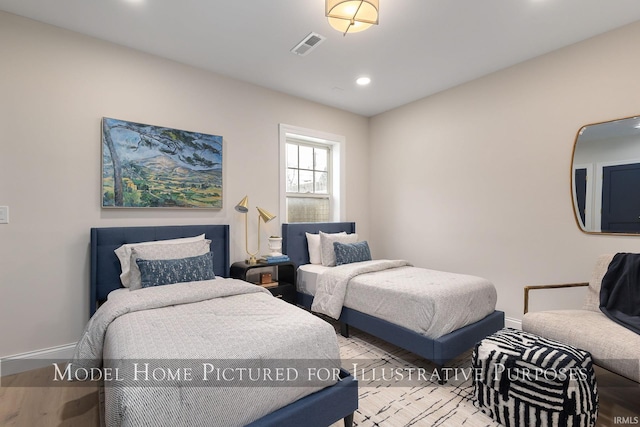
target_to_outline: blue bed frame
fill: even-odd
[[[120,264],[114,252],[121,244],[196,236],[204,233],[206,238],[211,240],[211,249],[214,254],[214,271],[218,276],[229,277],[230,260],[229,253],[229,225],[186,225],[182,226],[160,226],[91,228],[90,313],[92,315],[101,302],[105,301],[109,292],[122,287],[120,280]],[[353,414],[358,406],[358,392],[356,379],[347,371],[341,370],[339,383],[302,398],[251,423],[250,427],[289,426],[308,426],[325,427],[344,418],[345,427],[353,424]]]
[[[211,250],[214,254],[214,271],[217,276],[229,277],[230,260],[229,255],[229,225],[186,225],[182,226],[156,226],[91,228],[90,311],[90,317],[95,312],[100,303],[104,302],[111,291],[123,287],[120,278],[121,267],[114,250],[123,244],[191,237],[205,234],[205,238],[211,240]]]
[[[474,346],[479,341],[504,327],[504,311],[495,311],[479,321],[436,339],[432,339],[419,334],[411,330],[344,306],[339,319],[341,326],[342,335],[348,336],[348,326],[350,325],[402,348],[412,352],[433,362],[440,368]],[[305,233],[317,233],[321,231],[328,233],[346,232],[355,233],[355,222],[339,222],[337,223],[301,223],[283,224],[283,253],[287,254],[296,267],[309,263],[308,247]],[[297,303],[305,308],[310,309],[313,297],[307,294],[297,292]]]

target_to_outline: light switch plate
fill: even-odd
[[[8,224],[9,222],[9,207],[7,206],[0,206],[0,224]]]

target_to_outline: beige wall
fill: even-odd
[[[346,219],[357,221],[360,234],[368,234],[368,119],[360,116],[299,99],[5,13],[0,13],[0,205],[10,206],[10,224],[0,226],[0,357],[77,342],[88,316],[89,228],[99,226],[229,223],[232,231],[232,260],[240,260],[244,254],[244,221],[232,208],[246,193],[251,203],[283,216],[278,210],[278,123],[284,123],[346,136],[347,186]],[[100,121],[103,116],[224,136],[224,207],[221,211],[141,210],[101,210],[100,205]],[[266,233],[279,234],[279,224],[268,223]]]
[[[569,168],[575,134],[582,125],[639,113],[640,63],[633,41],[640,38],[638,23],[536,59],[380,115],[371,120],[247,84],[238,81],[0,12],[0,205],[10,205],[11,223],[0,227],[0,357],[76,342],[87,319],[89,227],[100,226],[231,223],[233,260],[243,258],[243,223],[232,206],[248,193],[252,205],[278,210],[278,123],[284,123],[347,136],[347,219],[357,221],[359,233],[370,241],[375,257],[407,258],[419,266],[482,275],[497,284],[500,307],[514,320],[521,318],[523,285],[586,280],[598,253],[640,250],[639,238],[585,235],[575,225],[570,197]],[[100,120],[103,116],[224,135],[224,210],[188,212],[177,210],[100,210]],[[582,295],[569,292],[558,298],[544,294],[532,301],[534,308],[554,307]]]
[[[640,57],[633,54],[640,36],[640,27],[638,23],[566,48],[374,117],[371,121],[371,203],[375,208],[371,219],[372,245],[380,257],[405,257],[419,266],[484,276],[496,283],[499,298],[498,305],[512,319],[521,319],[524,285],[586,281],[599,253],[640,250],[640,238],[586,235],[579,230],[574,219],[570,189],[570,165],[575,134],[582,125],[639,114]],[[552,308],[583,297],[581,291],[560,293],[560,299],[545,293],[535,294],[534,308]]]

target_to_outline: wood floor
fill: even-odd
[[[52,378],[53,367],[30,371],[15,375],[2,377],[0,385],[0,426],[35,427],[86,427],[99,427],[98,390],[96,386],[84,383],[69,383],[63,387],[33,387],[32,384],[42,384],[46,378]],[[640,426],[640,385],[596,367],[600,402],[599,417],[596,427],[611,427]]]
[[[599,414],[596,427],[615,427],[640,426],[640,384],[634,382],[596,366],[595,368],[599,397]]]
[[[72,382],[59,387],[35,387],[30,385],[41,384],[53,376],[53,366],[9,376],[2,377],[0,385],[0,426],[32,427],[49,427],[70,427],[99,426],[98,387],[94,384]]]

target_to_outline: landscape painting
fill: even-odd
[[[114,207],[141,208],[222,208],[222,136],[211,135],[107,118],[102,119],[102,206],[106,208]]]

